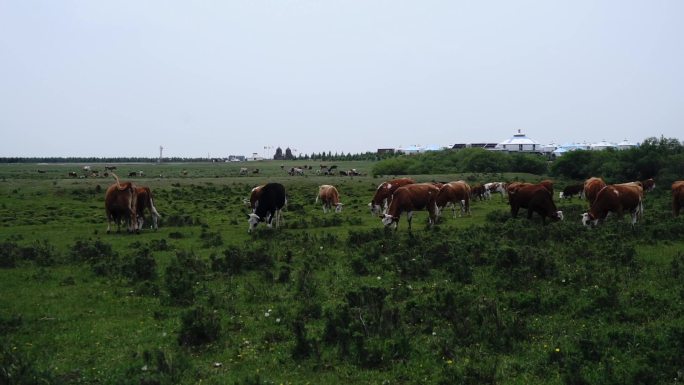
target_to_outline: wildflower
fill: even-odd
[[[556,353],[560,352],[560,348],[555,348],[555,352],[558,352]]]
[[[454,364],[453,363],[453,361],[452,360],[448,360],[446,361],[448,365]]]

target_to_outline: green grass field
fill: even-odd
[[[81,165],[0,164],[0,383],[111,384],[428,384],[631,384],[680,383],[684,378],[684,220],[672,218],[669,192],[660,186],[646,198],[644,219],[634,228],[615,217],[595,229],[584,228],[579,221],[587,203],[576,199],[557,203],[567,220],[543,226],[539,217],[512,219],[502,198],[472,203],[472,216],[453,218],[449,209],[433,229],[426,228],[427,213],[417,212],[411,233],[403,216],[397,232],[387,231],[367,207],[377,185],[390,177],[371,177],[371,162],[334,162],[343,170],[356,168],[368,177],[316,176],[317,162],[305,176],[288,176],[284,170],[307,163],[269,161],[250,163],[116,165],[120,178],[151,187],[162,218],[159,231],[105,233],[104,192],[113,178],[69,178],[68,171],[83,174]],[[254,186],[270,181],[280,182],[287,188],[288,204],[282,228],[275,230],[261,226],[249,235],[243,201]],[[413,175],[419,181],[466,179],[469,183],[544,179],[533,175]],[[340,214],[325,213],[314,202],[319,184],[337,185],[345,209]],[[239,175],[239,167],[260,168],[259,174]],[[128,178],[128,172],[143,170],[145,177]],[[102,173],[103,165],[90,164]]]

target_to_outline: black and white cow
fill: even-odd
[[[254,210],[254,213],[248,214],[248,219],[249,227],[248,232],[250,232],[256,227],[259,222],[266,222],[270,228],[275,217],[276,229],[279,225],[279,223],[282,209],[286,203],[285,187],[279,183],[267,183],[262,189]]]

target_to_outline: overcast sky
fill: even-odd
[[[274,152],[276,146],[295,148],[298,154],[324,151],[357,153],[389,147],[503,141],[519,129],[540,143],[579,141],[639,141],[651,136],[684,139],[684,0],[610,1],[585,0],[559,1],[305,0],[135,1],[0,0],[0,156],[157,156],[162,144],[165,156],[196,157]]]

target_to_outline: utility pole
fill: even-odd
[[[159,150],[159,156],[158,163],[161,163],[162,161],[163,146],[160,145]]]

